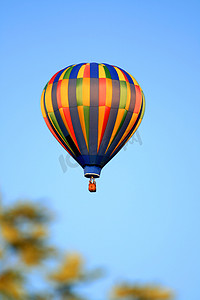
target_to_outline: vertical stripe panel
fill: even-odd
[[[83,105],[86,106],[90,106],[90,78],[83,78],[83,84],[82,88],[83,98]]]
[[[112,92],[113,88],[112,81],[111,79],[107,79],[106,77],[106,106],[111,107],[112,103]]]
[[[99,78],[106,78],[105,70],[102,64],[99,64]]]
[[[129,111],[132,112],[134,111],[136,100],[136,95],[135,86],[132,84],[130,84],[130,92],[131,96],[130,101]]]
[[[76,79],[71,79],[69,80],[68,93],[69,105],[71,118],[75,134],[75,135],[77,139],[78,145],[82,155],[87,155],[88,153],[88,152],[85,140],[83,134],[82,128],[80,122],[77,105],[76,94]]]
[[[45,105],[47,109],[47,112],[53,112],[52,97],[51,99],[52,93],[52,84],[51,84],[47,86],[45,94]]]
[[[119,108],[124,108],[126,107],[127,95],[127,85],[125,81],[120,81],[120,99]]]
[[[99,106],[105,106],[106,102],[106,79],[104,78],[99,78]]]
[[[98,64],[96,63],[91,63],[90,66],[90,78],[99,78],[99,73]]]
[[[65,79],[61,81],[60,93],[61,97],[61,106],[64,107],[69,107],[68,92],[69,79]]]
[[[90,78],[90,64],[86,64],[84,72],[84,76],[83,74],[84,78]]]
[[[139,87],[140,86],[135,86],[136,96],[136,101],[134,111],[134,113],[139,113],[142,101],[142,96],[141,91]]]
[[[97,153],[98,135],[98,119],[99,91],[99,79],[97,78],[91,78],[90,81],[90,115],[89,134],[89,153],[90,155],[94,155]]]
[[[77,78],[76,83],[76,94],[77,106],[79,106],[83,105],[83,78]]]

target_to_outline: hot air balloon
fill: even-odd
[[[144,114],[145,106],[145,98],[141,88],[134,77],[121,68],[104,63],[80,63],[78,64],[69,66],[57,72],[48,82],[44,88],[41,98],[41,108],[43,117],[50,131],[67,152],[73,157],[84,170],[84,176],[90,178],[89,185],[89,190],[92,192],[96,191],[96,185],[95,178],[99,178],[101,170],[118,152],[132,136],[135,132],[140,124]]]

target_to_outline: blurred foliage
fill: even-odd
[[[25,295],[26,295],[23,285],[24,283],[24,279],[21,273],[15,270],[9,269],[6,270],[0,274],[0,293],[4,299],[25,299]]]
[[[47,225],[50,218],[50,214],[48,214],[48,210],[39,207],[31,203],[18,203],[13,207],[9,209],[1,209],[0,222],[1,228],[1,232],[3,237],[7,243],[7,247],[14,249],[20,255],[23,262],[27,265],[38,265],[41,261],[45,259],[54,253],[54,248],[46,245],[47,229]]]
[[[61,256],[60,251],[49,243],[48,230],[52,220],[52,215],[46,207],[26,201],[27,202],[17,202],[11,207],[6,207],[0,206],[0,227],[1,231],[0,240],[0,299],[5,300],[84,300],[86,299],[77,293],[77,286],[82,283],[84,284],[101,278],[103,275],[102,269],[86,270],[83,258],[79,253],[66,254]],[[172,299],[172,294],[169,290],[161,289],[160,287],[148,286],[139,286],[121,285],[115,287],[112,292],[112,299],[135,300],[153,300]],[[39,291],[30,283],[33,270],[37,270],[37,279],[45,285],[44,291]],[[48,262],[51,258],[59,265],[51,271]]]
[[[125,285],[120,285],[116,286],[113,290],[113,297],[114,299],[135,300],[168,300],[173,298],[173,294],[172,291],[158,287],[159,286],[145,286],[133,285],[129,285],[123,284]]]

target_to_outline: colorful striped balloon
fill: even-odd
[[[80,64],[69,66],[61,70],[54,75],[46,85],[41,96],[41,108],[44,119],[50,131],[65,149],[84,169],[84,173],[86,177],[99,177],[102,168],[110,161],[132,136],[135,132],[140,124],[144,114],[145,106],[145,100],[143,92],[136,80],[130,74],[118,67],[106,64],[90,63],[80,63]]]

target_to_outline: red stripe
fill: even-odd
[[[142,96],[141,91],[139,87],[140,86],[135,85],[136,96],[136,100],[135,104],[134,113],[139,113],[141,105],[142,100]]]
[[[99,78],[99,106],[105,106],[106,102],[106,78]]]
[[[90,78],[90,64],[89,64],[85,66],[85,68],[83,76],[84,78],[88,77],[86,78]]]
[[[110,110],[111,108],[106,106],[105,109],[104,121],[103,122],[102,131],[100,140],[99,147],[99,149],[104,135],[104,134],[107,124],[110,112]]]
[[[56,76],[60,71],[58,71],[50,80],[48,83],[49,84],[53,83],[54,80]]]
[[[70,111],[69,107],[65,107],[67,108],[63,108],[63,110],[65,118],[67,124],[71,135],[79,151],[80,153],[80,151],[76,138],[73,127],[71,119]]]
[[[121,70],[121,72],[122,72],[124,76],[126,81],[129,82],[129,81],[125,73]]]
[[[50,131],[56,139],[68,153],[73,157],[69,150],[65,147],[61,140],[57,137],[52,128],[49,122],[47,117],[44,118],[46,124]]]
[[[62,106],[61,101],[61,85],[62,81],[60,81],[62,80],[58,81],[57,86],[57,100],[58,108],[59,110]]]

